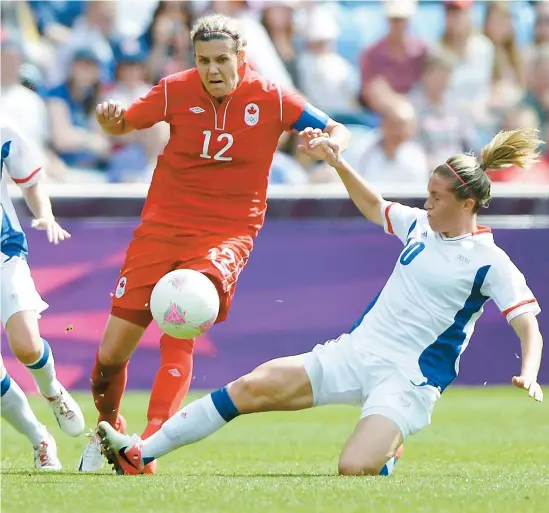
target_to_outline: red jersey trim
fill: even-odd
[[[477,230],[473,232],[472,233],[473,236],[492,232],[491,228],[481,225],[477,225]]]
[[[29,175],[25,178],[21,179],[13,178],[14,183],[19,184],[27,183],[29,181],[40,172],[42,168],[40,167],[35,170]]]
[[[392,225],[389,215],[389,210],[393,207],[394,203],[390,203],[385,209],[385,217],[387,224],[387,230],[390,234],[395,235]]]
[[[509,308],[502,312],[505,317],[511,312],[516,309],[527,304],[536,303],[538,301],[534,298],[529,300],[525,300]]]

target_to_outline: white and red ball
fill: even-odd
[[[153,317],[164,333],[175,338],[184,339],[194,338],[204,333],[214,324],[219,312],[219,295],[212,281],[200,272],[188,269],[178,269],[167,274],[160,279],[153,289],[150,301],[150,309]]]

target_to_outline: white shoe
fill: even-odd
[[[92,431],[88,436],[90,437],[89,441],[79,460],[78,471],[83,472],[94,472],[99,470],[103,467],[105,460],[101,450],[100,438]]]
[[[77,437],[83,433],[85,428],[85,421],[81,410],[78,404],[61,384],[61,393],[55,397],[46,397],[47,400],[55,416],[60,428],[67,434],[73,437]]]
[[[33,447],[34,451],[34,455],[35,467],[40,470],[50,470],[54,471],[62,469],[62,465],[57,455],[57,450],[56,443],[53,437],[46,431],[44,438],[38,446]]]

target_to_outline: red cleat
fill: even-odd
[[[149,421],[141,437],[142,440],[145,440],[154,434],[160,429],[162,425],[162,421],[155,419],[151,420],[153,421]],[[144,466],[144,473],[152,475],[156,473],[157,469],[157,460],[153,460],[153,461],[149,463]]]
[[[100,440],[102,451],[108,461],[119,475],[132,475],[145,473],[142,456],[141,443],[141,439],[135,435],[131,437],[127,435],[120,433],[107,422],[101,421],[98,426],[97,435]]]

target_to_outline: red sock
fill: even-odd
[[[116,422],[118,417],[122,396],[125,389],[127,378],[127,369],[128,361],[122,364],[112,365],[105,365],[101,363],[97,354],[91,376],[91,389],[96,408],[99,413],[99,421],[108,421],[112,426],[116,426]]]
[[[176,339],[163,334],[160,341],[161,365],[157,373],[152,389],[147,416],[148,424],[142,436],[144,440],[160,429],[163,423],[176,413],[189,390],[192,376],[194,340]]]

